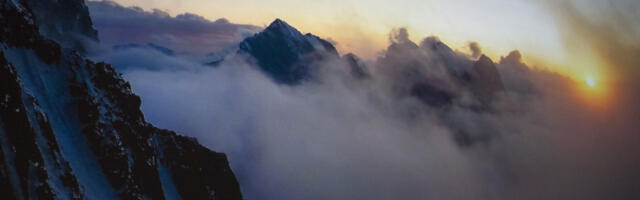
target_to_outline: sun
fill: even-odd
[[[579,93],[582,98],[583,102],[586,103],[592,108],[598,109],[598,110],[607,108],[611,95],[611,88],[608,87],[608,82],[599,74],[594,74],[590,75],[584,76],[580,82],[575,82],[578,89]]]
[[[591,77],[587,77],[586,80],[587,85],[588,85],[593,88],[594,86],[595,88],[596,83],[594,79]]]

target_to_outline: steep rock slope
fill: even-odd
[[[312,78],[313,68],[314,62],[339,58],[338,52],[332,44],[316,36],[309,33],[304,35],[288,24],[280,19],[276,19],[263,31],[255,35],[244,40],[239,46],[241,53],[245,53],[251,55],[257,62],[261,69],[273,78],[278,83],[293,85],[297,84],[304,80]]]
[[[42,13],[33,14],[42,8],[33,9],[28,1],[0,0],[0,101],[0,196],[9,199],[224,199],[242,199],[239,186],[224,154],[211,151],[198,144],[195,139],[180,136],[170,131],[157,129],[145,121],[139,108],[141,100],[132,93],[130,87],[110,65],[103,63],[95,63],[82,57],[73,46],[60,45],[52,40],[67,41],[53,36],[41,35],[42,29],[38,26],[51,26],[50,22],[35,19]],[[69,7],[84,8],[83,1],[42,1],[42,5],[52,5],[51,9]],[[62,27],[68,27],[71,21],[52,21]]]
[[[24,4],[32,11],[33,17],[38,27],[40,34],[59,43],[64,47],[75,49],[83,54],[87,49],[84,44],[85,41],[98,41],[98,33],[93,27],[87,6],[84,4],[84,0],[58,0],[54,1],[46,0],[23,0]]]

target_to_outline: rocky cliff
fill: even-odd
[[[131,92],[130,86],[109,64],[92,62],[82,56],[83,48],[76,45],[82,42],[65,36],[76,34],[95,39],[95,33],[86,14],[86,8],[83,1],[68,0],[64,1],[42,0],[34,1],[0,0],[0,84],[0,196],[6,199],[242,199],[239,186],[224,154],[212,151],[198,144],[195,139],[182,136],[170,131],[158,129],[146,122],[139,108],[141,103],[140,98]]]

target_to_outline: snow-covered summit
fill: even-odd
[[[293,40],[303,40],[305,39],[302,33],[298,30],[280,19],[276,19],[263,31],[267,34],[281,34],[286,37]]]
[[[248,54],[256,60],[261,69],[273,78],[276,82],[286,84],[296,84],[304,80],[312,78],[312,74],[314,70],[314,65],[318,62],[339,57],[337,50],[331,43],[312,34],[304,34],[280,19],[277,19],[261,32],[244,40],[239,46],[240,52]]]

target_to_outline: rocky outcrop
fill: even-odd
[[[357,56],[355,54],[349,53],[342,56],[342,61],[349,67],[349,71],[351,74],[351,76],[357,79],[369,78],[371,75],[366,64]]]
[[[85,42],[98,42],[98,32],[94,29],[88,9],[83,0],[58,0],[54,1],[46,0],[24,0],[25,7],[29,8],[32,12],[33,18],[38,26],[39,31],[45,38],[53,40],[65,47],[74,49],[81,53],[84,53],[88,50]]]
[[[67,48],[41,34],[40,22],[50,26],[49,21],[40,21],[33,18],[42,15],[26,1],[16,1],[0,0],[0,63],[0,197],[11,199],[242,199],[239,186],[224,154],[212,151],[198,144],[195,139],[182,136],[170,131],[158,129],[146,122],[140,110],[141,99],[133,94],[129,85],[109,64],[93,62],[85,58],[74,48]],[[84,8],[83,1],[37,1],[43,5],[64,6],[74,3],[73,8]]]

